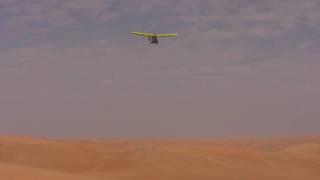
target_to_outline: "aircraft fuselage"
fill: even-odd
[[[158,44],[159,43],[157,37],[158,36],[150,36],[149,39],[149,43],[152,44]]]

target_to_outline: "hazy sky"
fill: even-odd
[[[320,0],[314,0],[0,0],[0,134],[27,135],[58,137],[195,137],[289,135],[316,134],[320,132]],[[160,45],[149,45],[146,39],[130,35],[129,31],[141,31],[165,33],[180,33],[178,38],[160,39]]]

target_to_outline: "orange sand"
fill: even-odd
[[[256,140],[193,140],[117,140],[54,140],[36,139],[21,137],[0,137],[0,180],[272,180],[315,180],[320,179],[320,138],[303,138]]]

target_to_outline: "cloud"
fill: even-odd
[[[296,47],[305,44],[315,45],[303,37],[308,33],[303,30],[309,28],[318,29],[320,20],[319,10],[320,4],[317,0],[304,0],[281,1],[271,0],[267,1],[259,0],[203,0],[199,1],[185,0],[124,0],[120,1],[112,0],[44,0],[40,1],[32,0],[2,0],[0,4],[0,12],[7,25],[3,28],[7,30],[5,34],[10,34],[18,45],[30,46],[30,42],[34,42],[38,46],[37,39],[44,38],[40,43],[64,44],[72,47],[81,43],[85,52],[92,41],[101,40],[100,42],[116,39],[119,43],[114,44],[113,51],[118,51],[116,45],[126,46],[130,43],[137,43],[122,34],[133,30],[145,30],[156,29],[162,32],[180,32],[180,38],[168,42],[167,46],[195,51],[208,55],[215,54],[218,58],[222,56],[224,60],[235,61],[249,58],[263,57],[267,54],[276,54],[274,45],[257,46],[259,38],[272,40],[280,47],[289,47],[294,43]],[[101,46],[94,50],[103,53]],[[298,37],[303,40],[292,42]],[[278,40],[283,36],[285,40]],[[248,54],[253,56],[248,58]]]
[[[311,0],[301,1],[297,0],[287,1],[281,1],[271,0],[267,1],[257,0],[223,0],[201,1],[183,1],[179,0],[171,1],[166,0],[162,1],[148,1],[138,0],[129,2],[133,10],[129,11],[134,14],[139,14],[143,13],[147,16],[154,14],[158,15],[151,18],[155,18],[159,17],[165,20],[169,20],[175,22],[183,22],[189,24],[188,28],[193,28],[195,32],[205,33],[205,36],[215,38],[216,33],[221,34],[222,37],[230,38],[243,37],[272,38],[294,31],[306,21],[308,26],[317,27],[319,20],[319,1],[315,0]],[[159,12],[163,12],[162,16],[159,16]]]
[[[228,0],[223,3],[218,1],[210,1],[208,7],[216,7],[204,15],[198,17],[198,19],[194,19],[196,16],[190,14],[193,18],[194,21],[199,22],[211,30],[210,26],[218,22],[222,23],[226,27],[227,31],[234,30],[234,37],[247,37],[270,38],[280,36],[280,35],[294,31],[300,26],[304,19],[308,17],[311,12],[316,12],[319,10],[308,6],[308,2],[313,2],[318,4],[317,1],[309,0],[311,1],[267,1],[245,0],[236,1]],[[185,16],[184,20],[189,20]]]
[[[116,13],[109,10],[111,1],[101,0],[92,0],[88,1],[84,0],[44,0],[40,1],[32,0],[17,0],[9,1],[5,0],[0,2],[0,8],[1,14],[4,18],[7,24],[6,29],[13,32],[11,33],[42,33],[51,32],[63,27],[69,27],[77,23],[81,23],[81,21],[88,20],[96,22],[104,22],[108,21],[112,19],[116,16]]]
[[[186,33],[195,33],[204,37],[200,40],[217,40],[247,38],[275,38],[295,32],[300,28],[304,26],[312,28],[319,29],[320,16],[319,12],[320,6],[320,2],[316,0],[294,0],[288,1],[266,0],[203,0],[199,1],[185,0],[124,0],[120,1],[114,0],[44,0],[40,1],[32,0],[4,0],[0,2],[0,13],[7,25],[5,28],[13,34],[19,33],[24,34],[28,33],[35,34],[46,34],[69,28],[81,24],[102,24],[107,23],[113,20],[124,21],[119,27],[111,26],[108,29],[131,27],[133,22],[136,27],[147,27],[156,26],[152,29],[160,29],[169,28]],[[135,17],[138,21],[132,21]]]

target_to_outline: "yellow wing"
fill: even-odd
[[[179,34],[153,34],[141,32],[131,32],[131,34],[138,35],[139,36],[150,37],[154,36],[159,37],[174,37],[178,35]]]
[[[132,32],[130,33],[135,35],[147,37],[155,36],[156,35],[148,33],[138,32]]]
[[[158,34],[155,36],[160,37],[174,37],[178,35],[179,34]]]

